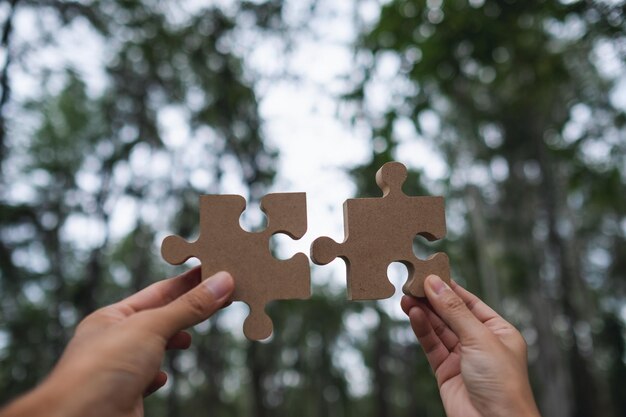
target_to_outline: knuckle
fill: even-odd
[[[76,332],[82,331],[96,325],[101,322],[105,319],[107,315],[108,309],[107,307],[103,307],[98,309],[86,316],[77,324],[76,328]]]
[[[187,293],[185,297],[185,302],[193,315],[198,317],[202,317],[208,314],[211,310],[212,305],[213,301],[211,294],[207,291],[192,291]]]
[[[155,293],[155,298],[160,300],[161,304],[165,305],[168,304],[176,299],[176,297],[170,292],[163,289],[162,287],[158,286],[159,287],[155,287],[151,290]]]
[[[82,322],[98,320],[104,316],[106,316],[109,311],[109,306],[104,306],[106,307],[101,307],[92,312],[83,318]]]
[[[525,353],[528,349],[528,343],[521,333],[517,330],[515,333],[514,339],[517,346],[520,351]]]
[[[81,321],[76,326],[74,334],[79,334],[85,331],[91,327],[94,321],[94,320],[92,316],[87,316]]]
[[[476,306],[477,306],[479,302],[479,298],[475,298],[470,300],[466,303],[468,310],[473,311]]]
[[[465,304],[460,298],[450,292],[443,300],[444,307],[449,311],[457,314],[463,312],[466,308]]]
[[[439,323],[433,327],[433,329],[434,333],[438,336],[441,336],[445,331],[447,327],[445,324],[446,323]]]

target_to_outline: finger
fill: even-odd
[[[457,283],[451,280],[451,286],[453,290],[466,304],[468,308],[491,332],[497,336],[510,348],[516,348],[520,345],[525,345],[525,342],[516,328],[492,309],[478,297],[462,287]]]
[[[410,296],[404,295],[401,301],[401,306],[404,312],[408,315],[411,310],[415,307],[420,307],[423,311],[431,325],[433,330],[449,351],[454,351],[459,342],[458,338],[441,318],[436,315],[427,301],[423,299],[417,299]]]
[[[422,302],[418,302],[418,306],[423,310],[427,317],[433,330],[448,350],[453,352],[459,345],[459,338],[441,318],[433,311],[431,306]]]
[[[145,319],[149,321],[146,325],[151,327],[159,334],[168,340],[180,330],[190,327],[203,321],[209,317],[227,301],[234,289],[234,280],[228,272],[219,272],[191,290],[165,306],[146,312]]]
[[[157,308],[166,305],[198,285],[201,280],[201,267],[198,266],[178,276],[161,281],[151,285],[121,301],[118,304],[130,307],[135,313],[147,309]]]
[[[470,311],[463,300],[444,282],[438,276],[430,275],[425,279],[425,293],[433,309],[459,339],[462,344],[478,338],[485,337],[489,331]]]
[[[410,310],[418,305],[418,300],[415,298],[407,295],[403,295],[401,299],[401,303],[400,304],[402,309],[407,316],[409,315]]]
[[[166,347],[166,349],[170,350],[175,349],[186,349],[190,347],[192,338],[190,333],[184,331],[180,331],[168,340]]]
[[[435,333],[425,312],[419,307],[415,306],[408,313],[412,329],[420,344],[432,369],[436,372],[440,365],[443,363],[450,353],[441,340]]]
[[[166,373],[162,371],[159,371],[148,387],[146,389],[144,392],[143,396],[145,397],[150,395],[159,389],[164,386],[167,381],[168,378]]]
[[[463,300],[467,307],[480,321],[484,323],[489,320],[502,317],[492,309],[478,297],[467,290],[453,280],[451,280],[451,289]]]

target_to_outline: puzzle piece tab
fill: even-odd
[[[419,297],[424,297],[423,281],[429,274],[436,274],[449,284],[450,278],[448,256],[443,253],[438,253],[425,260],[418,259],[413,252],[413,240],[416,235],[421,235],[431,241],[443,238],[446,233],[444,202],[443,197],[420,196],[416,197],[404,195],[402,186],[407,177],[406,167],[399,162],[391,162],[382,166],[376,174],[376,182],[383,192],[383,196],[378,198],[348,199],[343,205],[345,238],[343,243],[338,243],[327,237],[316,238],[311,247],[311,257],[314,263],[324,265],[339,257],[345,261],[347,272],[348,298],[352,300],[364,300],[388,298],[394,294],[394,288],[387,277],[387,269],[389,264],[397,261],[403,263],[408,269],[409,277],[402,290],[406,294]]]
[[[243,230],[240,226],[239,219],[246,206],[245,199],[238,195],[200,195],[200,237],[194,242],[188,242],[177,236],[168,236],[163,240],[161,250],[162,256],[169,264],[180,265],[193,256],[201,261],[202,280],[222,270],[231,273],[236,283],[233,300],[246,302],[251,311],[244,322],[244,333],[249,339],[258,340],[269,337],[272,333],[273,323],[265,311],[266,304],[272,300],[309,298],[311,293],[309,263],[306,254],[299,253],[287,260],[279,260],[272,256],[269,246],[270,237],[277,233],[284,233],[294,239],[300,239],[306,231],[307,226],[305,193],[277,193],[266,195],[261,201],[261,208],[267,216],[267,227],[262,231],[253,233]]]

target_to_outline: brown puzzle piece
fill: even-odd
[[[194,256],[201,261],[202,279],[206,279],[215,273],[223,270],[229,272],[236,282],[233,300],[245,302],[250,307],[250,312],[244,323],[244,333],[249,339],[258,340],[269,337],[272,333],[273,323],[265,311],[265,305],[272,300],[287,299],[304,299],[310,297],[310,270],[307,255],[298,253],[288,260],[279,260],[272,256],[269,247],[269,238],[276,233],[284,233],[294,239],[300,239],[306,231],[307,226],[305,193],[278,193],[266,195],[261,201],[261,209],[267,214],[267,227],[262,231],[253,233],[243,230],[240,226],[239,219],[246,206],[245,199],[238,195],[200,195],[200,237],[194,242],[188,242],[177,236],[167,236],[162,243],[162,257],[170,264],[179,265]]]
[[[418,234],[431,241],[443,238],[446,233],[444,202],[443,197],[408,196],[403,193],[402,186],[407,177],[406,167],[399,162],[390,162],[382,166],[376,174],[376,182],[383,192],[383,196],[378,198],[347,199],[343,206],[345,239],[343,243],[338,243],[327,237],[316,238],[311,247],[311,258],[316,264],[325,265],[340,256],[345,262],[347,271],[348,299],[355,300],[381,299],[391,297],[395,291],[387,276],[387,268],[390,263],[398,261],[404,264],[408,269],[409,277],[402,289],[405,294],[420,297],[424,296],[423,281],[429,274],[436,274],[449,284],[450,278],[448,256],[443,253],[438,253],[425,260],[418,259],[413,252],[413,239]]]

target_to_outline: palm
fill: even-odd
[[[480,417],[480,413],[475,408],[470,400],[470,396],[464,382],[461,374],[460,367],[456,366],[456,374],[440,385],[440,391],[444,406],[448,417],[462,416],[471,417]]]
[[[109,405],[114,406],[116,415],[131,417],[144,417],[143,397],[141,387],[146,385],[146,375],[154,375],[158,368],[151,370],[152,366],[144,366],[137,368],[133,365],[143,362],[159,364],[164,350],[153,343],[146,343],[145,334],[136,331],[129,337],[123,338],[123,343],[117,343],[115,335],[119,333],[118,327],[136,311],[124,304],[116,304],[101,310],[86,319],[77,330],[74,338],[66,350],[75,359],[78,353],[87,354],[82,346],[97,341],[97,347],[90,350],[88,354],[95,354],[102,359],[94,364],[95,368],[93,372],[109,376],[104,384],[107,388],[101,390],[101,395],[111,395]],[[156,376],[145,395],[163,385],[164,381],[161,376]],[[120,370],[110,373],[110,367],[109,357],[115,357],[115,364]],[[142,360],[135,360],[132,355],[126,354],[130,350],[137,352],[141,352]],[[106,353],[98,351],[106,343]],[[116,393],[118,389],[123,389],[123,394]],[[77,354],[72,354],[75,349]]]
[[[439,333],[439,342],[443,338],[448,344],[446,348],[447,353],[440,349],[441,360],[438,367],[434,369],[442,400],[448,417],[462,416],[473,417],[480,417],[480,413],[476,410],[471,401],[470,396],[462,376],[461,367],[461,357],[460,352],[461,346],[458,340],[449,333],[447,328],[442,323],[434,322],[438,325],[434,327],[435,331]],[[430,320],[437,320],[433,316]]]

